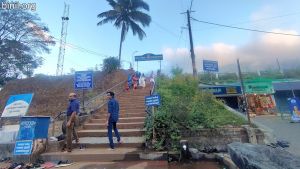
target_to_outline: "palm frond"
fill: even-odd
[[[142,40],[145,36],[146,38],[146,33],[142,30],[140,26],[133,21],[131,20],[130,19],[129,24],[133,33],[133,35],[139,34],[138,35],[140,40]]]
[[[102,20],[97,23],[97,27],[98,26],[105,24],[109,22],[112,22],[116,19],[110,18],[106,18]]]
[[[117,4],[118,3],[113,0],[107,0],[107,1],[112,8],[115,8]]]
[[[99,18],[106,18],[113,17],[117,15],[121,15],[120,14],[118,11],[114,10],[108,10],[110,11],[106,11],[101,13],[96,16]]]
[[[140,23],[145,27],[145,26],[149,26],[149,25],[151,21],[151,17],[147,14],[144,13],[140,11],[132,11],[129,13],[129,17],[133,20]]]
[[[150,9],[148,4],[142,0],[131,0],[132,4],[131,2],[131,8],[132,10],[145,9],[143,10],[149,11]]]

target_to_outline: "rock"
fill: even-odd
[[[276,149],[269,147],[265,145],[257,145],[246,143],[240,143],[236,142],[228,145],[228,150],[231,157],[231,158],[234,162],[239,168],[258,169],[295,169],[300,168],[300,157],[294,155],[284,150]]]
[[[140,159],[149,160],[159,160],[163,159],[164,155],[165,154],[157,152],[153,152],[151,153],[141,153],[139,154],[140,158]]]
[[[216,158],[216,157],[215,153],[205,153],[204,156],[205,159],[210,160],[215,160]]]
[[[193,148],[189,148],[189,150],[191,154],[192,159],[195,160],[199,160],[200,158],[198,149]]]

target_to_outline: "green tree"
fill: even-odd
[[[0,8],[0,85],[4,85],[7,80],[18,78],[19,75],[25,75],[30,78],[33,74],[34,69],[35,69],[42,64],[43,59],[41,56],[42,53],[49,53],[50,51],[48,47],[49,45],[53,45],[54,43],[51,36],[49,36],[49,29],[42,23],[40,18],[35,14],[33,14],[25,10],[6,10]],[[0,0],[1,3],[5,3],[7,1]]]
[[[182,75],[183,71],[183,69],[177,66],[175,68],[174,66],[171,70],[172,75],[175,76]]]
[[[106,74],[109,73],[110,73],[120,68],[121,64],[120,66],[120,61],[115,57],[109,57],[103,60],[103,64],[102,71],[106,73]]]
[[[146,34],[140,26],[139,24],[140,24],[144,27],[149,25],[151,21],[151,17],[147,14],[142,11],[143,10],[149,11],[149,5],[145,2],[142,0],[106,0],[113,9],[101,13],[96,16],[102,20],[96,24],[99,26],[105,24],[109,22],[114,22],[114,26],[118,29],[122,28],[121,29],[121,36],[119,50],[119,61],[121,61],[122,45],[122,44],[129,29],[131,29],[133,33],[133,35],[136,35],[136,33],[141,41],[146,35]]]

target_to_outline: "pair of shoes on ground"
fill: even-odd
[[[71,148],[67,148],[65,144],[61,150],[61,152],[65,152],[67,149],[67,152],[72,152],[72,149]]]

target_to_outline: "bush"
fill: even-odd
[[[177,75],[172,78],[164,77],[157,80],[159,86],[157,91],[161,96],[161,105],[154,115],[154,127],[157,141],[153,148],[160,150],[167,148],[167,142],[172,145],[168,148],[177,149],[180,138],[180,130],[196,130],[200,128],[216,128],[228,125],[239,126],[247,122],[226,109],[222,102],[216,100],[211,94],[202,92],[198,88],[198,82],[192,76],[186,75]],[[146,131],[146,139],[151,141],[152,137],[152,125],[145,126],[146,128],[151,127],[150,129]]]
[[[121,67],[119,60],[115,57],[109,57],[103,60],[103,64],[102,71],[106,73],[113,73],[111,72],[115,71]]]

